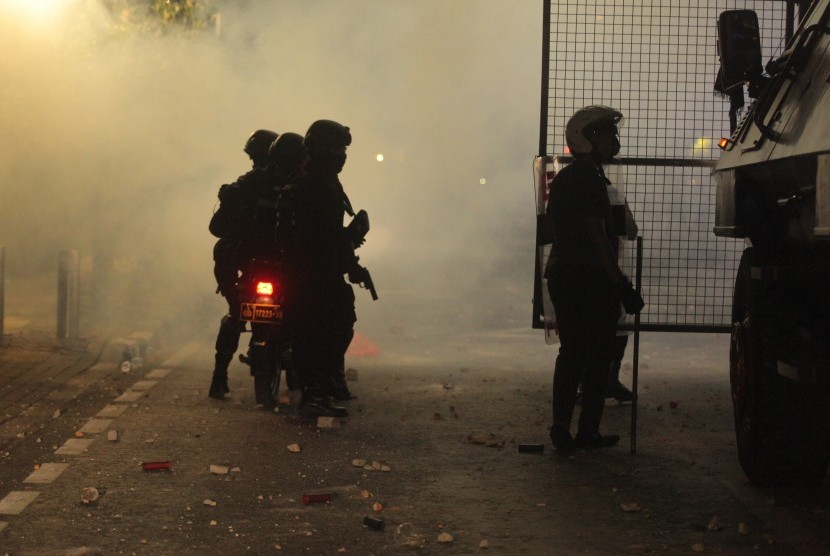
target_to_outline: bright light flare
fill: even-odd
[[[59,12],[66,6],[75,0],[4,0],[5,8],[36,18],[43,18],[52,16]]]
[[[693,150],[696,152],[711,149],[713,145],[713,142],[711,138],[703,137],[695,139],[693,146]]]
[[[78,0],[3,0],[0,4],[0,17],[14,18],[13,21],[19,21],[21,25],[41,27],[50,25],[61,16],[67,7]]]
[[[256,288],[256,293],[259,295],[268,296],[273,295],[274,291],[274,287],[273,283],[269,282],[258,282]]]
[[[383,162],[384,160],[384,155],[379,153],[379,154],[375,155],[377,156],[375,157],[378,162]]]
[[[481,177],[479,181],[480,185],[485,185],[486,183],[486,179]]]

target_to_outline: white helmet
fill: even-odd
[[[579,110],[568,120],[565,131],[566,143],[572,154],[590,154],[594,148],[592,141],[592,133],[604,124],[610,124],[615,126],[624,118],[622,113],[610,107],[599,105],[591,105]]]

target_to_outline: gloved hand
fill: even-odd
[[[348,273],[348,279],[350,283],[356,284],[360,284],[364,283],[367,279],[368,272],[366,268],[361,266],[357,262],[349,269]]]
[[[644,308],[645,304],[644,300],[636,290],[631,282],[626,279],[620,282],[620,295],[622,304],[626,313],[629,314],[635,314],[639,312]]]

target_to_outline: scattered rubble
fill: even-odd
[[[491,433],[489,434],[472,434],[468,435],[468,440],[470,443],[483,445],[489,447],[503,448],[505,444],[505,439],[499,439],[495,434]]]
[[[158,461],[142,462],[142,467],[145,472],[159,471],[171,470],[171,462],[168,460],[164,460],[162,461]]]
[[[385,523],[383,519],[371,516],[365,516],[363,519],[363,524],[369,528],[376,530],[383,530],[385,526]]]
[[[82,492],[81,499],[82,503],[86,505],[93,504],[100,498],[100,493],[98,489],[94,487],[86,487]]]
[[[342,422],[336,417],[319,416],[317,420],[317,427],[323,429],[333,429],[340,428]]]
[[[392,470],[390,466],[377,461],[372,461],[371,463],[364,465],[363,469],[371,471],[379,471],[388,472]]]

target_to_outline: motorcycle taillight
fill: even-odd
[[[261,295],[270,296],[274,294],[275,288],[273,283],[269,282],[259,281],[256,286],[256,294]]]

